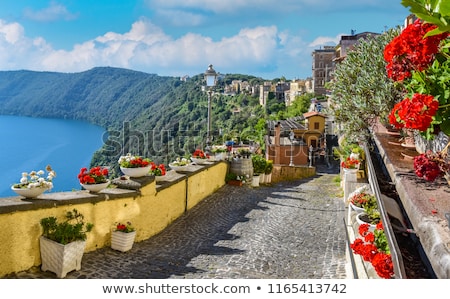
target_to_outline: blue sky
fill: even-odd
[[[288,79],[305,78],[311,76],[311,52],[325,45],[337,45],[341,35],[349,35],[353,29],[356,33],[369,31],[379,33],[402,24],[409,11],[398,0],[181,0],[2,0],[0,12],[0,70],[16,70],[23,69],[39,71],[78,72],[87,70],[97,66],[110,66],[131,69],[166,76],[196,75],[204,72],[211,63],[219,73],[237,73],[253,75],[268,79],[284,76]]]

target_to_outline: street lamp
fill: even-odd
[[[206,145],[208,149],[211,143],[211,136],[210,138],[211,130],[211,106],[212,88],[216,83],[217,74],[215,70],[213,68],[212,64],[210,64],[205,72],[205,76],[206,86],[209,88],[207,92],[208,92],[208,104],[207,125],[207,132]]]
[[[290,135],[289,133],[289,138],[291,142],[291,147],[290,162],[289,166],[294,166],[293,159],[293,142],[295,135],[293,131],[291,129]]]

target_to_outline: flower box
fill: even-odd
[[[24,188],[19,188],[11,187],[12,190],[19,195],[24,197],[27,198],[36,198],[40,195],[44,193],[44,192],[49,189],[45,187]]]
[[[230,180],[226,183],[229,185],[236,186],[242,186],[243,184],[243,182],[239,180]]]
[[[124,167],[120,167],[121,170],[124,175],[128,175],[127,176],[136,178],[137,177],[142,177],[146,175],[150,172],[151,168],[151,165],[143,167],[128,168]]]
[[[102,190],[107,188],[110,183],[109,179],[108,181],[104,183],[92,184],[80,184],[84,189],[94,193],[99,192]]]
[[[128,251],[133,248],[132,247],[134,243],[136,232],[137,231],[127,232],[117,231],[113,231],[111,235],[111,247],[112,249],[124,252]]]
[[[63,278],[70,272],[74,270],[81,270],[81,262],[84,252],[86,241],[75,241],[64,245],[49,239],[41,235],[40,240],[40,246],[42,265],[41,267],[42,271],[50,271],[55,273],[58,278]]]

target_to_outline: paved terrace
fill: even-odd
[[[348,266],[346,258],[346,234],[343,220],[346,214],[342,196],[342,190],[334,180],[338,174],[338,169],[329,170],[325,168],[312,178],[253,188],[248,186],[238,187],[226,185],[177,220],[160,234],[149,239],[135,244],[131,250],[124,253],[105,248],[84,254],[81,270],[69,273],[66,278],[121,279],[148,279],[177,278],[199,279],[203,278],[264,279],[317,279],[328,278],[333,279],[348,278]],[[43,272],[38,267],[10,275],[6,278],[57,278],[52,272]]]

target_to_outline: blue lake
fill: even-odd
[[[91,158],[95,151],[101,148],[103,144],[102,137],[105,132],[104,128],[80,121],[57,119],[35,118],[16,116],[6,116],[0,115],[0,153],[2,169],[0,173],[0,197],[15,196],[16,194],[10,189],[13,184],[19,182],[22,172],[28,172],[34,170],[45,170],[46,165],[51,165],[58,176],[53,180],[54,187],[51,192],[79,190],[80,186],[77,178],[80,168],[90,166]]]

